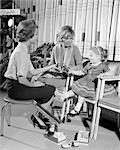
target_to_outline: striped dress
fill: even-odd
[[[83,69],[83,73],[84,71],[85,75],[73,83],[72,87],[71,87],[73,92],[82,97],[93,99],[95,98],[97,85],[97,76],[101,73],[103,73],[109,70],[107,63],[103,62],[96,66],[92,66],[89,61],[86,66]],[[104,96],[112,95],[116,94],[116,91],[114,85],[113,85],[108,82],[105,86],[105,89]]]

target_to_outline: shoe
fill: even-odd
[[[72,117],[73,117],[80,114],[79,113],[79,112],[74,109],[68,114]]]
[[[65,116],[62,121],[62,123],[65,123],[65,121],[70,123],[71,121],[71,120],[68,116],[65,120]],[[68,113],[68,115],[69,115],[69,114]]]
[[[51,124],[48,118],[46,118],[43,114],[39,112],[38,115],[39,118],[44,122],[46,126],[49,126]]]
[[[72,144],[73,143],[68,143],[66,142],[62,144],[61,147],[65,149],[67,149],[71,148]]]
[[[39,127],[41,129],[47,129],[47,127],[40,124],[36,117],[32,115],[31,118],[31,120],[33,124],[33,125],[35,129],[35,126]]]
[[[46,121],[44,122],[49,122],[49,119],[44,116],[43,114],[39,112],[38,115],[38,116],[43,122]]]
[[[77,141],[72,141],[70,142],[66,143],[68,142],[64,142],[61,146],[62,148],[67,149],[71,148],[72,147],[77,147],[81,144]]]

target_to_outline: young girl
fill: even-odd
[[[102,73],[107,72],[109,69],[107,63],[105,61],[107,57],[107,51],[105,50],[101,47],[91,47],[89,51],[89,58],[90,62],[88,62],[88,63],[82,70],[78,71],[71,70],[68,72],[77,75],[83,76],[83,77],[74,82],[71,88],[72,89],[65,93],[64,93],[60,96],[62,101],[63,101],[67,98],[71,97],[75,95],[79,96],[78,99],[78,101],[75,107],[70,113],[73,116],[79,113],[80,110],[84,101],[84,98],[89,98],[94,99],[95,97],[97,85],[97,76],[101,74]],[[113,86],[111,85],[106,85],[105,90],[105,96],[108,95],[115,93],[115,90]]]
[[[65,25],[66,26],[62,26],[59,32],[56,37],[57,43],[53,49],[51,56],[51,62],[50,60],[49,64],[57,64],[60,69],[65,66],[71,68],[77,69],[77,68],[81,69],[82,67],[82,57],[80,53],[79,48],[73,43],[75,34],[71,26]]]

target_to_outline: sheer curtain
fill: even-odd
[[[56,35],[60,27],[64,25],[71,25],[75,32],[75,43],[79,48],[82,55],[82,56],[86,57],[87,56],[87,52],[91,46],[99,45],[103,47],[104,48],[108,49],[109,57],[110,60],[120,60],[120,54],[119,50],[120,46],[120,0],[19,0],[14,0],[21,9],[25,9],[28,18],[34,18],[36,21],[39,27],[38,42],[34,45],[31,47],[34,49],[39,46],[45,42],[56,42]]]

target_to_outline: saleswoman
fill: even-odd
[[[8,80],[8,86],[7,88],[9,97],[18,100],[27,100],[34,99],[39,103],[41,104],[46,103],[51,99],[54,93],[55,89],[55,87],[53,86],[47,85],[42,82],[38,81],[33,81],[32,83],[28,75],[32,76],[36,75],[41,73],[41,74],[50,69],[55,67],[55,65],[51,65],[43,68],[35,69],[32,64],[30,58],[30,50],[29,48],[30,44],[36,42],[37,38],[38,27],[33,19],[26,19],[28,20],[21,21],[18,26],[16,32],[16,39],[18,42],[18,44],[11,55],[5,76]]]

